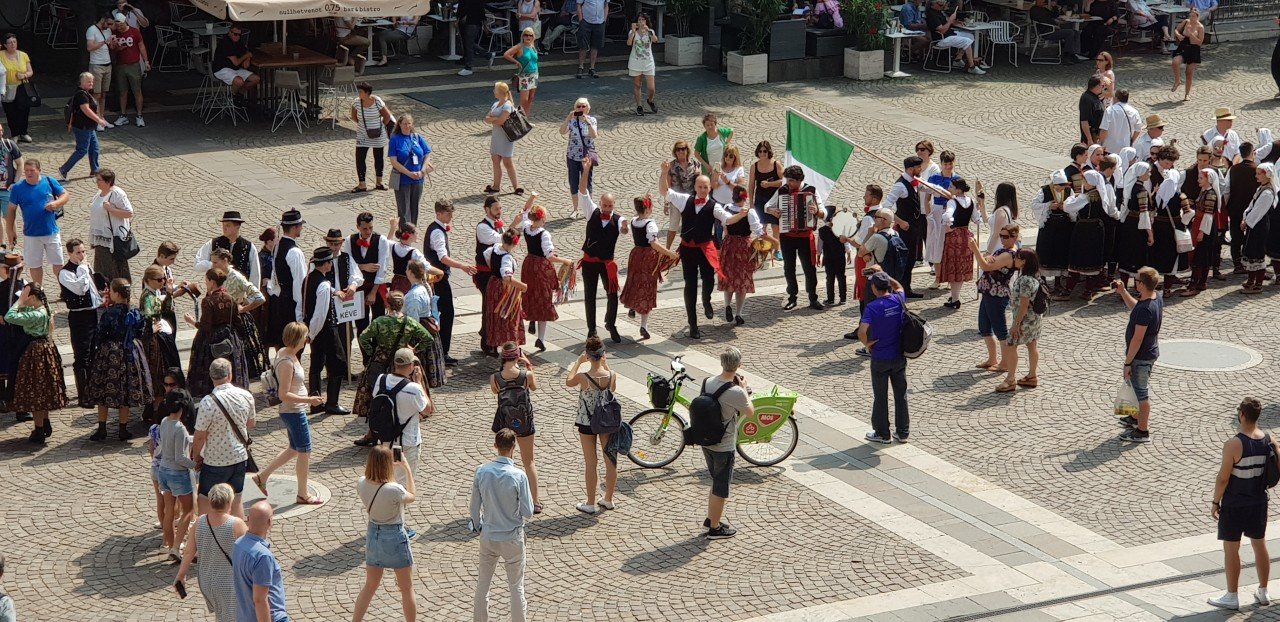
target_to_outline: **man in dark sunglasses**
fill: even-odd
[[[248,46],[244,32],[239,26],[232,26],[226,37],[217,47],[219,54],[214,60],[214,77],[226,84],[231,86],[233,93],[239,93],[245,90],[253,90],[260,84],[261,78],[249,69],[253,56]]]

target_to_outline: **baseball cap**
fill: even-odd
[[[891,285],[890,276],[886,273],[882,271],[872,274],[869,278],[869,284],[877,288],[877,289],[886,290],[890,289]]]
[[[414,352],[411,348],[400,348],[395,352],[394,359],[394,364],[397,366],[409,365],[416,362],[416,356]]]

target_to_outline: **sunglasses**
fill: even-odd
[[[1000,233],[999,236],[1000,239],[1012,239],[1015,237],[1012,235]]]
[[[237,37],[242,35],[242,32],[231,31],[231,32],[227,33],[231,36],[235,36]]]
[[[534,35],[530,34],[521,35],[523,36],[523,38],[534,38]]]
[[[1106,59],[1102,58],[1096,58],[1095,61],[1098,62],[1106,62]]]
[[[575,109],[586,109],[586,106],[584,105],[575,105]]]
[[[686,147],[680,147],[682,148],[678,148],[674,151],[681,152],[687,152],[689,149]]]

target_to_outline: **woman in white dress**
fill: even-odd
[[[989,219],[989,235],[986,245],[986,255],[994,255],[996,250],[1001,247],[1000,235],[1001,231],[1005,226],[1017,222],[1018,208],[1016,188],[1013,184],[1005,182],[997,185],[995,198],[996,206]],[[978,196],[980,204],[986,198],[980,192]]]
[[[651,30],[647,15],[640,13],[628,34],[628,45],[630,49],[628,64],[628,73],[633,79],[633,95],[636,106],[636,115],[641,116],[645,113],[641,101],[641,83],[644,79],[648,96],[646,101],[652,113],[656,113],[656,105],[655,62],[653,52],[653,44],[657,39],[656,34]]]

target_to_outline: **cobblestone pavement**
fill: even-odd
[[[590,519],[572,509],[582,496],[581,454],[571,426],[575,400],[562,385],[584,331],[580,304],[565,306],[540,363],[538,464],[547,511],[529,525],[530,618],[540,620],[909,619],[998,614],[1021,620],[1205,617],[1204,595],[1222,587],[1208,503],[1221,440],[1231,434],[1232,408],[1245,393],[1264,399],[1266,425],[1275,421],[1275,298],[1237,296],[1238,278],[1196,299],[1170,301],[1163,335],[1246,344],[1263,353],[1262,363],[1242,371],[1206,373],[1157,368],[1151,445],[1121,446],[1109,406],[1118,377],[1125,313],[1114,297],[1054,304],[1042,342],[1041,387],[1006,396],[990,393],[997,380],[972,368],[981,356],[970,287],[960,312],[940,309],[940,291],[916,305],[938,330],[931,352],[911,365],[912,444],[870,448],[861,441],[870,408],[866,364],[840,336],[856,323],[853,309],[783,313],[781,277],[775,268],[760,273],[760,291],[747,302],[748,325],[735,329],[710,320],[699,343],[686,339],[677,283],[667,285],[651,325],[655,340],[611,349],[626,412],[642,410],[644,372],[664,369],[667,356],[683,353],[698,378],[712,371],[723,342],[741,346],[753,387],[777,385],[800,392],[801,447],[782,467],[739,469],[728,511],[740,537],[710,544],[698,537],[708,481],[696,450],[661,471],[621,465],[618,509]],[[675,139],[695,137],[701,113],[715,111],[747,150],[763,138],[783,151],[785,106],[812,113],[860,145],[832,200],[843,205],[860,198],[864,183],[889,184],[897,172],[867,156],[867,150],[898,161],[918,137],[958,152],[961,172],[986,182],[1014,181],[1023,193],[1021,223],[1030,225],[1029,198],[1075,138],[1075,102],[1088,71],[1083,67],[1001,67],[979,80],[957,75],[871,83],[831,80],[741,89],[699,69],[661,72],[661,115],[631,117],[629,82],[609,74],[618,89],[592,99],[602,132],[597,189],[628,197],[656,189],[657,167]],[[204,620],[200,596],[178,602],[166,587],[175,572],[160,553],[142,443],[96,445],[85,441],[93,416],[71,408],[56,415],[50,446],[37,451],[25,443],[26,426],[0,422],[0,550],[10,559],[3,590],[15,597],[23,620]],[[225,209],[240,209],[252,237],[289,207],[300,206],[310,223],[303,242],[315,246],[330,225],[350,230],[356,211],[372,210],[384,224],[395,211],[390,193],[352,194],[351,125],[269,134],[264,123],[201,126],[184,113],[152,113],[147,127],[113,129],[103,136],[103,165],[117,170],[138,211],[137,228],[145,252],[167,238],[181,245],[186,267]],[[470,473],[487,458],[492,396],[480,388],[493,364],[474,355],[478,300],[468,282],[457,279],[462,314],[454,354],[469,356],[437,396],[439,412],[424,424],[422,500],[411,509],[420,617],[432,620],[467,620],[475,581],[476,542],[465,530]],[[348,618],[363,580],[363,513],[351,492],[365,456],[348,442],[363,431],[352,418],[322,417],[315,421],[313,478],[334,493],[331,502],[312,512],[279,521],[271,539],[286,571],[291,616],[301,621]],[[1243,137],[1278,120],[1269,77],[1251,46],[1211,46],[1191,103],[1172,102],[1163,57],[1121,58],[1118,73],[1140,111],[1161,113],[1182,145],[1194,145],[1218,105],[1235,108]],[[480,105],[433,108],[419,103],[411,79],[374,81],[394,111],[411,111],[431,142],[439,172],[423,203],[446,196],[459,202],[455,254],[466,256],[489,174],[482,86],[437,88]],[[568,211],[562,139],[555,130],[572,101],[546,98],[534,108],[535,132],[516,149],[522,187],[543,191],[542,202],[558,214]],[[74,172],[64,238],[85,234],[91,186],[84,164]],[[28,151],[52,171],[69,150],[69,139],[43,120]],[[269,411],[257,431],[260,460],[285,444],[284,429]],[[549,225],[560,249],[574,256],[583,224],[562,219]],[[369,619],[398,619],[389,579]],[[507,601],[499,580],[491,607],[505,615]],[[623,317],[623,334],[634,335],[637,327]]]

